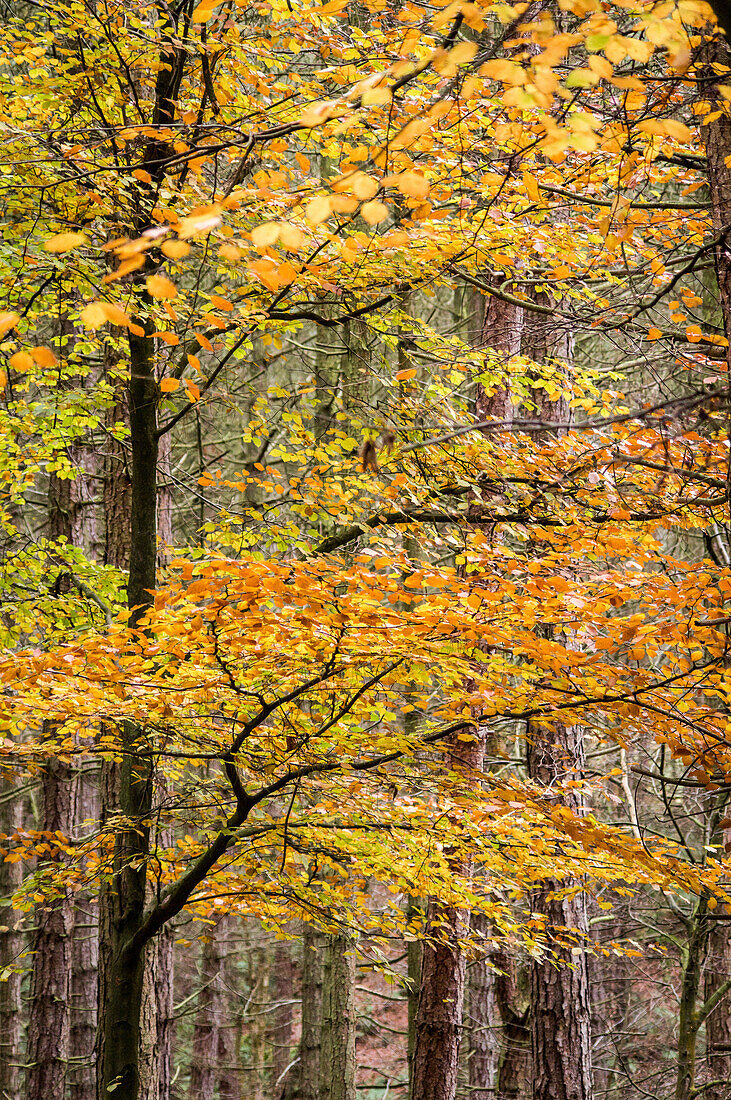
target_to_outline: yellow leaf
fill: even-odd
[[[319,15],[333,15],[343,10],[348,4],[349,0],[330,0],[330,2],[320,9],[314,9],[315,13]]]
[[[175,298],[178,293],[176,286],[170,280],[163,276],[157,275],[149,275],[146,280],[146,287],[148,292],[152,297],[160,299]]]
[[[534,176],[528,172],[524,172],[522,176],[523,185],[528,196],[533,202],[540,202],[540,191],[536,180]]]
[[[279,241],[282,246],[291,251],[299,251],[306,243],[306,238],[300,229],[288,223],[281,223]]]
[[[477,43],[465,41],[459,44],[449,51],[448,57],[450,62],[455,65],[460,65],[469,63],[476,54],[478,49]]]
[[[173,259],[178,259],[183,258],[189,254],[190,250],[190,245],[183,241],[177,240],[167,240],[161,245],[161,250],[166,257]]]
[[[77,232],[69,232],[56,235],[46,240],[44,247],[46,251],[53,253],[62,253],[87,243],[87,239],[85,235]]]
[[[168,393],[176,391],[180,384],[178,379],[170,377],[165,377],[160,382],[160,390],[164,393]]]
[[[0,312],[0,337],[4,335],[15,327],[21,319],[17,312]]]
[[[349,188],[358,199],[363,200],[367,200],[372,198],[377,194],[379,187],[378,182],[372,178],[361,172],[357,172],[349,182]]]
[[[361,214],[366,222],[372,226],[379,223],[388,217],[388,207],[383,203],[379,201],[371,201],[364,204],[361,210]]]

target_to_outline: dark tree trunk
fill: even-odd
[[[708,1081],[717,1084],[709,1084],[702,1095],[708,1100],[731,1100],[731,990],[727,990],[717,1005],[709,1014],[706,1021],[706,1048]],[[706,1003],[725,986],[731,979],[731,939],[728,921],[712,921],[706,963],[704,998]],[[731,830],[725,830],[725,838],[731,840]]]
[[[500,1023],[496,991],[496,974],[486,953],[474,959],[469,966],[467,980],[467,992],[465,1017],[467,1022],[469,1046],[468,1065],[468,1083],[471,1100],[494,1100],[495,1096],[500,1053]],[[488,923],[483,914],[475,913],[472,918],[473,929],[484,934],[488,932]]]
[[[3,799],[0,803],[0,899],[0,926],[5,930],[0,933],[0,969],[5,975],[0,984],[0,1099],[5,1100],[20,1100],[20,1076],[22,1021],[21,982],[21,957],[25,939],[19,929],[20,914],[11,904],[12,895],[23,883],[23,860],[7,862],[4,857],[12,850],[12,843],[7,841],[23,823],[23,810],[22,795],[7,784],[2,791]]]
[[[77,893],[74,898],[71,956],[71,1009],[69,1078],[73,1100],[95,1100],[95,1077],[93,1061],[96,1027],[98,951],[98,905],[95,897],[89,893]],[[84,835],[97,826],[99,812],[98,774],[82,767],[74,777],[74,818],[76,830]]]
[[[127,1100],[138,1100],[140,1084],[140,1026],[144,987],[145,947],[136,938],[145,908],[149,826],[143,823],[148,819],[152,796],[152,752],[144,729],[125,721],[120,731],[124,753],[107,792],[121,817],[116,833],[113,880],[105,892],[100,960],[100,1015],[98,1093],[100,1100],[108,1100],[110,1086]],[[131,626],[137,625],[150,605],[156,580],[157,540],[157,411],[158,389],[154,374],[154,343],[151,322],[144,320],[145,336],[129,336],[130,360],[129,409],[132,464],[128,598]]]
[[[67,891],[62,889],[57,897],[48,899],[37,911],[37,931],[34,939],[27,1054],[27,1100],[65,1100],[70,1031],[69,1001],[70,997],[72,907]],[[50,759],[43,769],[43,805],[42,830],[68,836],[72,808],[70,770],[67,764]],[[63,862],[65,857],[60,850],[48,852],[48,860]]]

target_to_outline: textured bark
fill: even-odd
[[[65,1100],[70,1031],[69,996],[70,990],[72,908],[68,893],[61,890],[58,895],[40,906],[37,915],[37,931],[34,939],[27,1054],[26,1059],[28,1067],[26,1091],[27,1100]],[[51,759],[45,764],[43,772],[43,803],[42,830],[68,836],[72,809],[70,769],[67,764]],[[48,861],[63,863],[64,856],[59,849],[48,853]]]
[[[531,1094],[531,1035],[529,1025],[531,996],[529,967],[517,959],[513,951],[508,948],[496,952],[491,960],[496,968],[495,985],[495,999],[500,1022],[500,1038],[499,1061],[496,1079],[496,1093],[500,1100],[526,1100]]]
[[[486,954],[478,957],[469,965],[466,1004],[466,1016],[469,1040],[468,1071],[468,1081],[470,1096],[473,1100],[494,1100],[500,1056],[500,1022],[496,991],[496,974]],[[488,929],[487,919],[481,914],[473,914],[472,925],[475,931],[485,934]]]
[[[190,1100],[214,1100],[219,1074],[222,1032],[230,1021],[226,1020],[224,993],[224,971],[226,918],[215,927],[208,930],[206,941],[202,944],[199,974],[200,991],[194,1027],[189,1090]]]
[[[346,935],[332,935],[327,937],[324,953],[322,996],[322,1018],[320,1051],[319,1100],[355,1100],[355,1071],[356,1067],[355,1034],[356,1025],[355,996],[356,951],[354,939]]]
[[[0,803],[0,925],[5,931],[0,932],[0,967],[5,979],[0,981],[0,1100],[20,1100],[20,1077],[22,1016],[20,956],[23,950],[24,938],[19,928],[20,913],[11,904],[11,897],[23,883],[23,861],[6,862],[5,857],[13,847],[3,839],[11,836],[23,823],[23,807],[20,793],[15,794],[11,785],[7,783],[2,790],[3,799]]]
[[[95,897],[87,892],[74,895],[71,955],[71,1003],[69,1083],[74,1100],[95,1100],[95,1078],[93,1061],[96,1027],[98,948],[98,905]],[[99,814],[99,797],[98,774],[83,768],[74,777],[74,814],[75,832],[85,836],[96,824]]]
[[[323,991],[323,960],[324,938],[310,925],[305,923],[303,930],[302,976],[301,999],[301,1033],[296,1096],[301,1100],[317,1100],[318,1095]]]
[[[104,919],[101,926],[105,949],[100,951],[100,1016],[98,1094],[101,1100],[108,1100],[109,1087],[119,1088],[126,1100],[138,1100],[140,1084],[140,1026],[144,987],[145,946],[136,938],[145,908],[149,826],[141,823],[148,819],[152,792],[152,753],[144,730],[127,721],[120,730],[125,752],[106,793],[115,800],[109,804],[122,815],[115,834],[114,877],[104,893]],[[150,604],[156,580],[157,540],[157,411],[158,389],[154,375],[154,345],[151,322],[145,321],[144,336],[129,336],[130,358],[129,406],[132,465],[128,599],[133,627]]]
[[[173,999],[174,929],[168,925],[148,947],[145,958],[140,1036],[140,1100],[168,1100],[170,1092],[171,1073],[173,1012]]]
[[[708,1082],[719,1082],[711,1085],[704,1091],[705,1100],[731,1100],[731,989],[721,999],[717,1007],[711,1011],[706,1021],[706,1049]],[[731,940],[728,921],[713,922],[710,934],[706,962],[704,997],[706,1003],[731,977]],[[731,830],[724,833],[728,841],[731,837]]]
[[[569,947],[556,945],[551,959],[533,962],[531,966],[531,1045],[534,1100],[590,1100],[592,1093],[591,1048],[591,1010],[586,953],[580,938],[587,930],[586,903],[581,895],[568,899],[554,898],[554,885],[549,883],[535,894],[531,908],[545,916],[548,927],[574,929],[579,933],[578,950],[574,955]],[[558,723],[548,726],[531,723],[528,734],[528,766],[530,777],[550,793],[557,780],[583,768],[583,750],[581,734],[577,728]],[[581,809],[576,800],[570,809]]]
[[[697,902],[688,930],[688,938],[683,953],[679,1012],[678,1017],[678,1052],[675,1100],[690,1100],[695,1091],[697,1044],[699,1026],[697,1015],[698,999],[708,944],[709,930],[708,913],[706,900],[702,896]]]
[[[299,976],[295,962],[292,943],[279,941],[275,944],[272,983],[272,992],[274,1003],[268,1040],[272,1053],[272,1085],[271,1094],[274,1100],[287,1095],[291,1081],[294,1077],[292,1064],[293,1034],[295,1020],[294,999],[299,982]]]
[[[550,882],[534,894],[532,908],[544,916],[548,928],[566,928],[578,932],[578,951],[574,955],[569,947],[556,944],[551,957],[531,963],[531,1043],[533,1100],[590,1100],[593,1091],[591,1059],[591,1007],[586,953],[581,939],[588,929],[585,899],[581,895],[568,899],[555,898],[556,885]],[[548,719],[529,722],[527,732],[527,764],[530,778],[545,790],[547,799],[554,799],[557,782],[583,775],[584,765],[583,734],[581,728]],[[570,358],[573,350],[571,334],[545,314],[526,311],[522,349],[537,363]],[[549,401],[542,390],[536,390],[537,416],[552,423],[568,423],[571,409],[564,398]],[[561,802],[575,812],[582,812],[578,795],[561,793]],[[551,304],[547,294],[533,292],[533,300],[545,307]],[[547,639],[554,635],[553,626],[547,625],[540,631]]]

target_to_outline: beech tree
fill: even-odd
[[[323,984],[306,958],[299,1092],[327,1100],[355,1095],[355,939],[422,941],[422,978],[412,1054],[413,1099],[456,1096],[466,964],[477,948],[496,965],[501,951],[530,959],[534,1097],[591,1095],[587,953],[601,951],[584,919],[587,896],[602,909],[631,891],[692,898],[676,1064],[677,1100],[697,1094],[699,1032],[716,1028],[724,981],[700,997],[714,910],[729,905],[720,810],[701,859],[672,816],[646,829],[631,806],[625,821],[608,811],[616,769],[586,770],[583,741],[589,728],[607,759],[651,743],[673,780],[714,798],[728,784],[728,394],[730,138],[727,9],[689,0],[657,6],[571,0],[553,5],[330,3],[324,5],[64,0],[7,11],[0,31],[3,146],[0,347],[5,362],[0,433],[3,478],[2,765],[9,805],[3,844],[12,914],[37,907],[26,1095],[64,1095],[69,1086],[72,901],[99,896],[98,1033],[94,1064],[98,1097],[168,1095],[173,922],[256,919],[279,930],[307,926],[327,949]],[[194,1053],[221,1031],[213,950],[203,960]],[[71,811],[72,783],[90,765],[103,773],[98,827],[81,830]],[[18,929],[13,917],[5,935],[6,1015],[17,1007]],[[191,1088],[225,1091],[219,1045],[189,1072]],[[36,822],[18,822],[15,791],[41,781],[46,807]],[[455,288],[486,319],[454,317]],[[667,776],[641,760],[636,774],[663,787]],[[652,390],[633,387],[633,363],[655,378]]]

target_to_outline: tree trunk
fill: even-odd
[[[300,1053],[297,1076],[298,1084],[296,1095],[299,1100],[318,1100],[323,988],[323,959],[324,939],[309,924],[305,924],[303,934]]]
[[[119,1089],[126,1100],[138,1100],[140,1083],[140,1028],[144,983],[145,948],[134,940],[144,913],[149,842],[148,818],[152,794],[152,752],[144,730],[126,721],[120,731],[124,754],[118,768],[118,776],[108,792],[121,817],[115,840],[113,880],[106,890],[100,959],[100,1018],[98,1092],[100,1100],[108,1100],[109,1091]],[[129,404],[131,456],[131,495],[128,605],[131,611],[130,624],[135,627],[150,604],[156,579],[157,540],[156,519],[157,489],[157,411],[158,389],[154,374],[154,344],[151,321],[144,320],[144,336],[129,336],[130,360]]]
[[[225,1012],[224,987],[225,932],[226,917],[217,926],[208,930],[205,941],[202,945],[199,978],[201,988],[194,1027],[189,1090],[190,1100],[214,1100],[219,1074],[219,1060],[221,1049],[221,1033],[228,1023]]]
[[[469,967],[467,979],[466,1015],[469,1041],[468,1070],[468,1083],[471,1100],[494,1100],[496,1089],[500,1052],[499,1016],[496,992],[496,975],[487,954],[482,954],[472,961]],[[473,914],[472,923],[474,930],[485,934],[488,930],[488,923],[483,914]]]
[[[22,1020],[21,981],[22,977],[20,957],[23,950],[23,936],[19,928],[20,913],[11,904],[12,896],[23,882],[23,860],[7,862],[5,858],[13,848],[4,838],[10,838],[23,823],[23,811],[22,796],[8,784],[3,789],[3,798],[0,804],[0,925],[5,930],[0,933],[0,971],[4,972],[0,984],[0,1100],[20,1100],[20,1075]]]
[[[292,1040],[294,1025],[294,999],[299,977],[295,963],[292,943],[277,941],[274,951],[273,986],[274,1007],[268,1042],[272,1048],[272,1085],[271,1094],[272,1100],[276,1100],[288,1094],[290,1084],[294,1076],[292,1064]]]
[[[42,904],[37,913],[37,931],[34,939],[27,1055],[28,1074],[26,1092],[27,1100],[65,1100],[70,1031],[69,997],[70,988],[72,911],[68,891],[61,889],[57,897]],[[71,813],[71,791],[70,770],[67,764],[51,759],[45,764],[43,772],[43,805],[42,830],[68,836]],[[62,862],[65,856],[59,849],[48,853],[49,860]]]
[[[70,1046],[71,1060],[69,1078],[73,1100],[94,1100],[95,1088],[93,1060],[96,1028],[98,949],[98,905],[95,897],[89,893],[77,893],[74,898],[71,956],[71,1009]],[[97,824],[99,813],[98,773],[82,768],[77,771],[74,781],[74,818],[76,831],[88,833],[89,825],[84,830],[84,822]]]
[[[697,1041],[699,1028],[697,1015],[698,997],[709,937],[709,924],[706,898],[700,897],[697,902],[694,913],[689,922],[688,939],[683,953],[680,1003],[678,1021],[678,1055],[675,1100],[690,1100],[694,1093],[695,1085]]]
[[[356,1017],[354,996],[355,992],[356,954],[355,942],[351,936],[339,934],[328,936],[324,953],[322,996],[322,1019],[320,1053],[320,1091],[319,1100],[356,1100],[355,1077],[356,1062],[355,1039]]]
[[[706,1043],[708,1080],[718,1084],[711,1084],[704,1091],[705,1100],[731,1100],[731,989],[722,998],[716,1008],[710,1012],[706,1021]],[[723,984],[731,980],[731,943],[728,921],[713,921],[706,960],[704,998],[706,1003]],[[725,836],[731,839],[731,830],[725,830]]]
[[[532,908],[545,916],[547,928],[566,928],[579,934],[578,949],[574,955],[569,947],[557,945],[552,952],[553,958],[531,962],[531,1039],[533,1094],[534,1100],[589,1100],[592,1094],[591,1043],[591,1008],[586,954],[582,940],[588,929],[585,899],[581,895],[568,899],[555,898],[555,885],[549,882],[534,895]],[[580,728],[555,721],[530,721],[527,731],[527,764],[530,778],[545,790],[549,799],[554,798],[555,784],[584,773],[583,735]],[[526,310],[522,351],[537,363],[546,363],[556,358],[569,359],[573,351],[571,334],[556,323],[550,315]],[[554,423],[567,424],[570,417],[570,407],[566,399],[548,400],[543,389],[536,389],[537,414],[540,418]],[[581,798],[564,794],[561,801],[576,813],[581,811]],[[532,299],[543,307],[551,307],[548,294],[533,291]],[[554,636],[554,628],[548,624],[540,631],[547,639]]]

